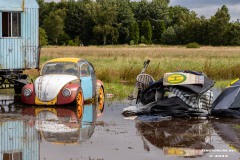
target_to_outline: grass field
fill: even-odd
[[[190,49],[183,46],[131,46],[126,45],[122,46],[113,46],[99,47],[95,46],[85,47],[56,47],[52,46],[41,48],[41,64],[52,58],[65,57],[79,57],[90,61],[94,66],[96,71],[97,77],[103,81],[106,85],[107,92],[112,92],[122,96],[124,95],[132,89],[135,82],[135,79],[142,69],[144,60],[151,60],[150,64],[146,72],[152,75],[156,80],[161,78],[165,72],[169,72],[179,70],[194,70],[204,72],[209,77],[216,81],[218,86],[224,86],[232,80],[240,76],[240,47],[203,47],[196,49]],[[30,73],[34,76],[37,73]]]

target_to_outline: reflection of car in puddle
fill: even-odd
[[[90,138],[93,133],[95,125],[96,117],[96,105],[92,104],[86,104],[84,107],[84,113],[82,119],[78,118],[74,109],[69,109],[71,108],[66,109],[66,107],[62,108],[56,107],[58,108],[27,108],[23,109],[23,114],[28,115],[34,115],[35,117],[35,121],[30,123],[34,123],[36,129],[41,132],[41,137],[45,139],[46,141],[55,143],[60,144],[68,144],[79,143]]]
[[[172,120],[165,120],[161,122],[143,122],[139,120],[136,121],[136,126],[139,132],[142,136],[143,141],[145,150],[149,150],[148,144],[147,144],[146,140],[155,146],[159,148],[164,150],[164,155],[173,155],[187,157],[197,157],[205,155],[204,150],[210,150],[215,148],[210,144],[210,139],[212,131],[211,124],[208,120],[191,120],[176,119]]]
[[[0,159],[3,158],[3,160],[7,159],[7,160],[16,158],[26,160],[24,159],[38,160],[40,156],[40,145],[39,145],[43,137],[47,142],[52,142],[58,144],[79,144],[84,141],[89,139],[92,135],[94,131],[95,124],[97,112],[95,104],[86,104],[85,106],[84,113],[82,119],[78,119],[73,109],[59,108],[22,108],[21,112],[13,113],[0,113],[0,145],[1,143],[0,152]]]

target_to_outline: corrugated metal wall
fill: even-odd
[[[3,158],[3,154],[6,153],[22,152],[22,159],[25,160],[39,160],[39,144],[37,131],[34,126],[32,127],[28,126],[26,122],[20,121],[8,121],[4,122],[0,122],[0,160],[4,159]]]
[[[0,37],[0,69],[18,69],[33,68],[37,68],[38,66],[38,60],[39,56],[38,49],[39,41],[38,37],[39,17],[38,8],[25,8],[21,15],[21,37],[17,38],[5,37]],[[2,22],[2,15],[0,11],[0,22]],[[1,30],[0,28],[0,32],[1,34]]]

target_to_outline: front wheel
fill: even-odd
[[[79,90],[77,94],[76,101],[76,114],[78,119],[82,119],[84,110],[84,100],[82,90]]]
[[[104,109],[104,90],[102,86],[98,89],[97,103],[98,101],[98,108],[100,111],[102,113]]]

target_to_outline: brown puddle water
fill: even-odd
[[[22,160],[98,160],[120,160],[124,159],[139,160],[174,159],[226,159],[235,160],[240,159],[240,120],[226,119],[181,119],[161,120],[157,122],[153,122],[142,120],[126,120],[121,114],[124,108],[130,105],[135,105],[133,101],[123,100],[125,101],[111,101],[108,99],[105,104],[105,108],[103,113],[99,113],[94,104],[85,105],[84,113],[82,121],[77,119],[74,108],[63,106],[57,108],[53,108],[24,106],[17,102],[20,97],[14,97],[12,93],[1,93],[0,97],[1,101],[0,112],[0,160],[7,160],[11,159]]]

